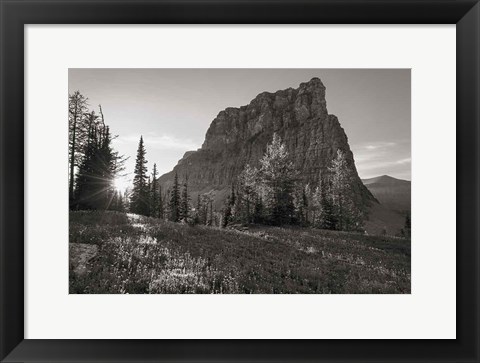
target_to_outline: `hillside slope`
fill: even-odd
[[[397,238],[368,236],[360,234],[301,228],[259,227],[244,231],[221,229],[202,226],[191,226],[116,212],[80,211],[70,213],[70,293],[153,293],[252,293],[257,294],[270,293],[410,293],[410,240]]]

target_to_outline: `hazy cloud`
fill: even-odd
[[[168,150],[183,150],[181,151],[195,150],[200,147],[199,143],[195,142],[190,139],[186,139],[178,138],[172,135],[163,134],[159,135],[152,133],[148,133],[145,135],[143,135],[144,142],[147,149]],[[119,143],[126,144],[138,144],[140,136],[138,135],[128,135],[124,136],[120,136],[115,140]]]
[[[374,150],[392,147],[396,146],[397,144],[393,142],[378,142],[374,143],[371,143],[364,145],[364,148],[368,150]]]
[[[396,161],[397,164],[407,164],[411,163],[411,158],[409,157],[410,158],[406,158],[399,160]]]
[[[362,178],[366,178],[373,177],[385,174],[402,178],[410,179],[411,169],[410,143],[406,140],[401,140],[397,142],[370,142],[357,145],[352,145],[352,149],[357,169]]]

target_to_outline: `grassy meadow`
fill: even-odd
[[[71,294],[105,294],[126,293],[130,294],[225,293],[244,294],[273,293],[332,294],[368,293],[410,293],[411,249],[410,240],[384,236],[369,236],[361,234],[295,227],[284,227],[252,226],[245,230],[223,229],[201,226],[192,226],[124,213],[108,211],[70,211],[70,265],[69,288]]]

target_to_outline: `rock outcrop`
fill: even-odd
[[[336,116],[328,114],[325,95],[326,89],[320,79],[314,78],[308,82],[303,83],[296,89],[290,88],[272,93],[264,92],[255,97],[248,105],[237,108],[228,108],[220,112],[212,122],[206,134],[205,140],[201,148],[194,152],[188,151],[172,171],[158,178],[164,191],[171,187],[175,172],[182,178],[188,174],[189,186],[192,196],[212,190],[216,191],[216,206],[221,206],[230,187],[246,164],[257,166],[266,149],[267,144],[271,141],[274,133],[278,134],[286,145],[293,162],[304,182],[316,185],[320,178],[327,170],[339,149],[345,152],[351,172],[354,177],[354,188],[360,202],[367,204],[375,200],[371,194],[365,187],[358,176],[354,162],[354,158],[349,146],[347,137]]]

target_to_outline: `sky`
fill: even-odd
[[[265,91],[272,92],[290,87],[295,88],[314,77],[320,78],[325,86],[328,112],[337,116],[347,135],[360,178],[370,178],[386,174],[400,179],[411,180],[411,78],[409,69],[163,69],[69,69],[69,94],[77,90],[89,99],[90,108],[98,112],[98,105],[102,106],[106,124],[110,126],[112,134],[119,136],[112,142],[115,150],[129,158],[126,162],[124,175],[116,180],[118,189],[125,189],[131,182],[139,138],[143,135],[150,173],[155,162],[160,175],[171,171],[187,150],[195,150],[201,147],[210,124],[220,111],[226,108],[246,105],[260,93]]]

